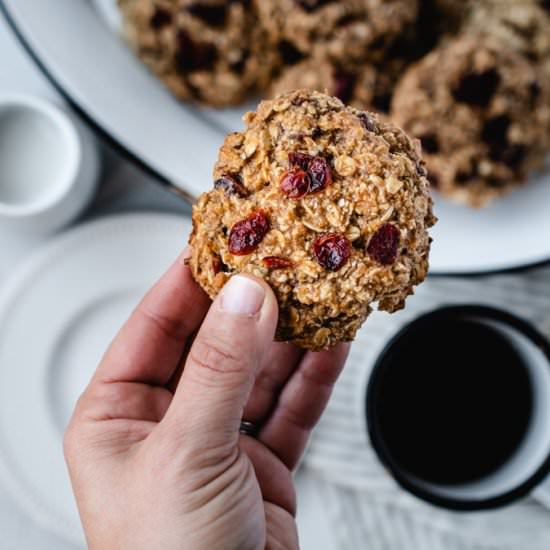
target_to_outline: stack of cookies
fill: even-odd
[[[541,169],[550,146],[550,0],[118,0],[125,20],[125,35],[137,54],[179,98],[219,107],[237,104],[258,93],[272,97],[302,87],[326,92],[357,108],[379,112],[391,119],[421,141],[432,185],[452,200],[480,207],[523,183],[533,170]]]

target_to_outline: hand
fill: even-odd
[[[349,349],[344,344],[324,353],[307,353],[291,345],[273,342],[277,318],[277,302],[270,288],[262,281],[244,275],[231,278],[213,304],[194,281],[182,256],[141,302],[110,347],[78,404],[65,437],[65,455],[90,550],[207,550],[298,549],[295,494],[291,474],[303,452],[310,433],[322,413]],[[255,438],[238,434],[242,417],[261,426]]]

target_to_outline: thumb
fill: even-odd
[[[248,275],[236,275],[228,281],[212,305],[189,352],[178,388],[165,419],[170,426],[171,438],[177,439],[183,435],[188,445],[194,433],[210,447],[236,443],[243,412],[263,357],[267,352],[274,338],[278,313],[277,301],[270,287],[263,281]]]

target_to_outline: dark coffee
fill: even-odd
[[[398,336],[380,360],[370,385],[377,385],[370,393],[369,409],[372,423],[385,456],[404,473],[433,483],[454,485],[476,480],[494,471],[508,459],[520,445],[531,418],[533,399],[529,375],[519,354],[505,337],[489,325],[474,320],[428,316],[416,322]]]

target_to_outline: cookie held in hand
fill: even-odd
[[[231,276],[237,273],[250,273],[267,280],[277,296],[280,312],[276,338],[314,350],[324,349],[342,341],[351,341],[375,304],[382,310],[393,312],[403,307],[406,298],[427,275],[430,240],[427,230],[435,222],[426,174],[417,143],[396,127],[370,114],[346,106],[339,100],[317,92],[298,90],[261,103],[257,112],[245,115],[246,130],[228,135],[221,149],[214,173],[214,188],[201,196],[193,211],[192,255],[190,265],[195,279],[213,299]]]

